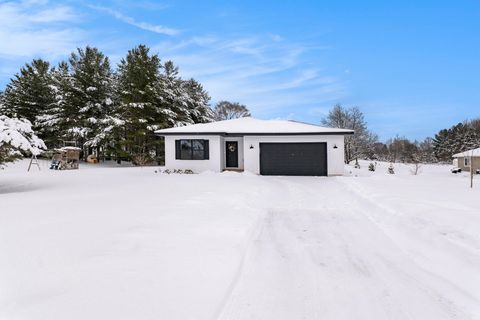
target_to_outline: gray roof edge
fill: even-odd
[[[354,130],[348,131],[339,131],[317,132],[282,132],[278,133],[270,132],[251,132],[247,133],[243,132],[186,132],[155,132],[156,135],[163,136],[180,135],[178,136],[185,135],[210,135],[233,136],[272,136],[276,135],[283,136],[294,136],[325,135],[350,135],[354,134]]]

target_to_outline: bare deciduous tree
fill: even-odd
[[[329,113],[327,117],[322,120],[322,124],[331,127],[349,129],[355,130],[355,135],[347,135],[345,138],[345,162],[349,163],[353,160],[358,160],[359,157],[371,158],[373,157],[375,144],[378,140],[378,136],[369,131],[363,114],[358,107],[346,108],[337,103]]]
[[[228,120],[251,116],[251,115],[247,107],[237,102],[221,101],[216,104],[214,111],[214,116],[216,121],[224,120]]]

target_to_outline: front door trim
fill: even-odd
[[[238,154],[239,156],[238,147],[238,141],[225,141],[225,167],[228,168],[238,168],[239,166],[239,160]]]

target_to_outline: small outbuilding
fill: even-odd
[[[344,136],[353,134],[353,130],[330,128],[288,120],[261,120],[248,117],[244,118],[158,130],[157,134],[165,137],[165,166],[169,169],[190,169],[195,172],[208,171],[221,172],[225,170],[248,171],[256,174],[267,175],[329,176],[344,175]]]
[[[463,171],[468,171],[473,170],[471,171],[476,172],[480,170],[480,148],[469,150],[453,155],[453,165],[458,168],[459,168]]]

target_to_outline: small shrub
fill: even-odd
[[[361,167],[359,163],[357,158],[354,166],[354,168],[358,169],[362,168]]]
[[[172,170],[166,169],[162,172],[165,174],[171,174],[172,172],[170,171]]]
[[[174,169],[173,173],[176,174],[183,174],[183,170],[181,169]]]
[[[183,173],[186,174],[194,174],[193,170],[189,169],[185,169]]]
[[[376,168],[374,164],[375,163],[370,163],[368,167],[368,170],[373,172],[377,169]]]
[[[394,167],[392,163],[391,163],[388,168],[388,171],[386,171],[390,174],[395,174]]]
[[[139,154],[132,157],[132,163],[137,166],[144,166],[150,161],[150,157],[148,155],[144,154]]]
[[[416,175],[420,174],[422,170],[422,166],[424,166],[420,163],[414,163],[410,171],[412,175]]]

